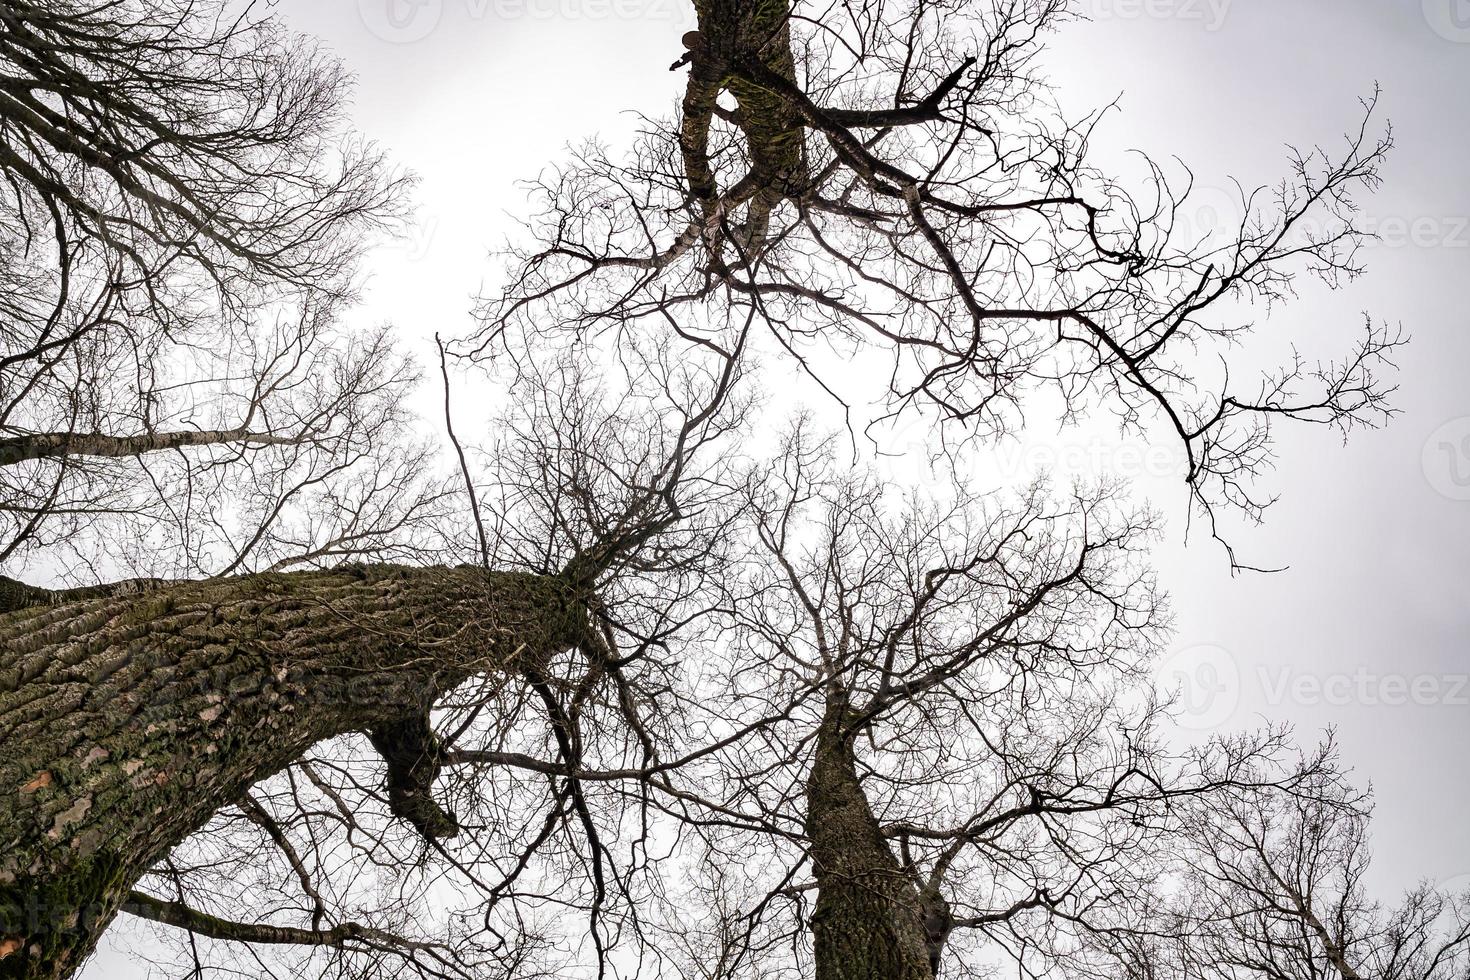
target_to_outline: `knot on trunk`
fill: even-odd
[[[692,63],[703,51],[705,47],[703,37],[698,30],[686,32],[681,39],[686,50],[679,60],[675,61],[670,67],[670,71],[675,71],[687,64]]]
[[[429,714],[426,709],[420,714],[371,729],[368,733],[371,742],[387,764],[386,786],[390,811],[397,817],[410,823],[427,839],[434,840],[456,836],[460,829],[455,817],[433,799],[433,785],[443,766],[443,744],[430,726]]]

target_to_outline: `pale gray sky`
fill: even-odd
[[[1365,215],[1385,238],[1368,253],[1368,275],[1337,294],[1311,289],[1262,330],[1290,332],[1308,353],[1333,354],[1350,344],[1364,311],[1403,325],[1415,341],[1400,359],[1400,418],[1387,430],[1358,436],[1344,448],[1326,431],[1285,431],[1273,486],[1283,493],[1266,524],[1238,538],[1250,558],[1292,566],[1280,575],[1231,578],[1220,551],[1202,540],[1186,547],[1176,520],[1157,556],[1163,582],[1175,598],[1178,654],[1165,663],[1165,674],[1183,676],[1194,730],[1288,720],[1308,739],[1325,726],[1337,726],[1345,760],[1377,790],[1377,881],[1387,897],[1420,878],[1441,881],[1470,874],[1470,836],[1465,833],[1470,725],[1470,481],[1470,172],[1470,0],[1084,0],[1095,21],[1073,26],[1054,42],[1048,63],[1066,104],[1089,109],[1121,93],[1123,110],[1106,129],[1105,151],[1136,147],[1189,162],[1205,190],[1195,219],[1205,224],[1229,208],[1229,175],[1252,187],[1284,174],[1287,144],[1329,143],[1358,121],[1357,100],[1382,85],[1382,115],[1393,122],[1397,145]],[[688,0],[278,0],[279,9],[297,29],[320,36],[359,75],[354,123],[420,176],[420,223],[410,241],[374,256],[361,320],[392,321],[424,356],[426,337],[467,331],[472,295],[497,272],[487,253],[512,233],[526,200],[515,181],[536,175],[569,144],[594,135],[618,147],[638,124],[630,109],[658,116],[672,110],[683,77],[666,71],[693,16]],[[141,974],[119,953],[138,935],[122,925],[84,975],[92,980]],[[1140,487],[1168,509],[1182,493],[1145,464]],[[1043,458],[1088,449],[1033,436],[1026,445]]]

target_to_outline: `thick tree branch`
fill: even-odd
[[[353,922],[342,923],[327,929],[317,930],[228,920],[197,910],[179,902],[168,902],[133,889],[120,910],[129,915],[181,929],[216,940],[255,944],[345,947],[357,940],[405,948],[427,947],[386,932]]]
[[[326,738],[367,729],[383,732],[426,721],[425,706],[473,676],[545,665],[558,651],[581,644],[588,628],[583,597],[559,579],[472,569],[360,566],[333,571],[223,578],[65,602],[32,604],[0,618],[0,937],[12,953],[0,959],[0,976],[61,977],[74,970],[142,874],[222,808]],[[425,820],[428,773],[396,749],[387,756],[394,810],[430,831],[442,828]]]
[[[312,438],[309,434],[284,435],[251,431],[243,426],[232,429],[156,432],[125,436],[114,436],[98,433],[49,432],[0,439],[0,467],[36,459],[71,456],[128,457],[166,450],[236,443],[244,445],[298,445]]]

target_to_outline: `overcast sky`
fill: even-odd
[[[1400,358],[1400,417],[1387,430],[1359,435],[1345,447],[1323,430],[1286,432],[1271,485],[1283,494],[1264,525],[1237,538],[1250,559],[1291,567],[1278,575],[1231,578],[1221,552],[1204,541],[1187,544],[1177,520],[1157,553],[1162,580],[1174,597],[1178,642],[1162,673],[1185,683],[1186,725],[1193,732],[1287,720],[1306,738],[1336,725],[1345,760],[1377,790],[1376,881],[1387,898],[1418,879],[1470,881],[1470,835],[1465,832],[1470,745],[1470,362],[1470,0],[1085,0],[1095,20],[1068,28],[1054,43],[1047,64],[1066,104],[1087,110],[1121,94],[1123,110],[1106,130],[1104,150],[1142,149],[1189,162],[1204,190],[1192,219],[1205,224],[1230,216],[1230,176],[1251,187],[1285,175],[1286,144],[1329,144],[1358,121],[1357,100],[1382,85],[1382,115],[1393,123],[1397,146],[1364,217],[1385,239],[1368,253],[1368,275],[1339,293],[1311,290],[1262,329],[1292,335],[1307,354],[1342,352],[1360,329],[1362,311],[1403,325],[1415,342]],[[358,75],[355,124],[419,177],[420,223],[408,242],[374,256],[361,321],[395,323],[409,344],[468,330],[472,297],[497,271],[487,254],[511,234],[526,199],[516,180],[534,176],[571,143],[594,135],[618,147],[638,123],[631,111],[668,114],[683,78],[666,70],[693,18],[687,0],[278,0],[279,9],[297,29],[321,37]],[[1140,487],[1168,510],[1181,490],[1162,470],[1105,446],[1106,465],[1138,470]],[[94,980],[134,974],[117,952],[138,935],[123,926],[85,974]],[[1026,450],[1044,457],[1089,456],[1091,444],[1059,443],[1028,436]]]

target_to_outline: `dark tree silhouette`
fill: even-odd
[[[382,457],[402,417],[395,404],[412,375],[381,336],[353,338],[333,325],[338,310],[351,296],[354,261],[373,233],[398,221],[406,188],[371,147],[340,131],[346,74],[312,45],[249,9],[174,0],[163,3],[7,3],[0,7],[0,174],[0,238],[5,296],[0,302],[0,560],[16,562],[70,548],[73,561],[106,559],[93,547],[99,536],[170,543],[171,574],[269,567],[310,533],[328,554],[342,532],[364,543],[402,515],[349,491],[342,476]],[[317,528],[283,528],[277,512],[283,501],[311,496]],[[328,479],[344,488],[336,497],[317,489]],[[376,462],[372,481],[388,483]]]
[[[1347,429],[1388,419],[1387,388],[1374,375],[1400,340],[1396,331],[1374,325],[1336,362],[1297,361],[1244,382],[1228,370],[1251,330],[1224,315],[1229,304],[1283,302],[1302,273],[1336,284],[1359,274],[1353,193],[1374,186],[1390,138],[1370,135],[1371,114],[1336,156],[1320,150],[1296,155],[1281,186],[1246,196],[1241,224],[1222,238],[1191,239],[1175,224],[1189,187],[1151,163],[1149,179],[1133,190],[1089,164],[1089,139],[1101,116],[1068,122],[1033,72],[1045,34],[1069,17],[1065,0],[999,0],[976,5],[920,2],[840,5],[824,14],[782,4],[699,3],[700,35],[677,124],[652,129],[626,163],[589,151],[538,186],[539,210],[506,290],[483,305],[482,351],[509,335],[665,331],[699,334],[746,330],[745,319],[840,398],[845,358],[874,347],[890,356],[887,406],[945,423],[950,439],[985,441],[1020,426],[1027,396],[1051,393],[1064,421],[1108,411],[1128,430],[1179,440],[1187,454],[1186,482],[1210,525],[1223,504],[1258,519],[1267,504],[1251,484],[1270,460],[1272,422],[1290,419]]]
[[[1176,747],[1148,671],[1169,624],[1145,554],[1159,522],[1116,483],[1002,491],[947,477],[934,493],[898,492],[867,471],[861,439],[922,419],[942,458],[974,458],[1050,411],[1182,445],[1191,507],[1221,541],[1228,511],[1260,519],[1274,422],[1373,426],[1393,414],[1378,372],[1401,340],[1373,322],[1345,354],[1244,379],[1241,303],[1285,301],[1302,274],[1336,283],[1358,274],[1354,193],[1373,186],[1389,142],[1366,120],[1339,151],[1296,154],[1280,187],[1245,197],[1241,225],[1199,241],[1179,228],[1189,177],[1150,163],[1135,181],[1101,172],[1087,155],[1097,116],[1067,121],[1034,71],[1046,34],[1070,17],[1062,0],[837,4],[703,0],[675,69],[689,72],[676,118],[651,125],[625,162],[591,149],[538,184],[526,238],[471,335],[439,348],[444,386],[469,378],[505,397],[481,439],[446,407],[455,481],[407,434],[401,399],[411,377],[382,334],[360,341],[336,327],[360,250],[399,214],[404,184],[339,128],[342,69],[262,16],[180,0],[165,4],[0,3],[0,162],[7,177],[0,452],[5,561],[67,555],[71,588],[0,581],[0,976],[70,976],[119,911],[181,936],[182,970],[368,976],[604,976],[630,962],[652,975],[886,980],[987,974],[1200,979],[1459,977],[1470,941],[1465,904],[1423,888],[1386,914],[1364,896],[1366,802],[1346,785],[1331,744],[1303,754],[1283,728]],[[761,365],[793,367],[847,420],[846,442],[802,416],[784,426],[762,416]],[[880,389],[846,361],[884,355]]]
[[[1125,431],[1182,445],[1191,505],[1241,569],[1218,523],[1227,509],[1258,521],[1269,502],[1255,483],[1271,457],[1273,423],[1299,420],[1347,430],[1392,416],[1378,374],[1401,337],[1373,323],[1338,362],[1295,361],[1243,382],[1241,304],[1283,302],[1302,273],[1336,284],[1358,274],[1354,192],[1374,186],[1390,139],[1370,134],[1373,104],[1339,153],[1297,153],[1287,181],[1244,199],[1242,224],[1215,238],[1188,239],[1175,224],[1189,187],[1157,164],[1133,188],[1088,163],[1096,117],[1067,121],[1033,71],[1044,36],[1070,14],[1062,0],[841,5],[697,1],[699,28],[678,121],[651,129],[623,163],[594,148],[540,183],[527,246],[514,254],[505,290],[485,301],[470,357],[567,344],[624,352],[661,336],[689,351],[741,349],[792,361],[846,410],[856,395],[846,361],[877,349],[888,356],[885,398],[868,435],[907,415],[928,419],[948,447],[976,454],[1055,405],[1061,423],[1111,414]],[[735,676],[800,676],[806,693],[762,710],[784,720],[813,712],[773,753],[735,780],[745,790],[768,778],[805,780],[772,792],[789,832],[805,845],[783,885],[810,869],[817,896],[810,924],[818,978],[927,977],[960,926],[992,934],[1019,920],[1086,932],[1165,837],[1117,830],[1163,818],[1141,811],[1220,781],[1169,774],[1148,714],[1115,720],[1107,694],[1095,715],[1079,704],[1055,722],[1057,743],[1008,752],[998,733],[1035,728],[1044,711],[988,718],[975,680],[1011,663],[1030,694],[1128,674],[1151,646],[1149,601],[1120,557],[1137,547],[1143,523],[1093,513],[1112,491],[1092,491],[1050,515],[1038,490],[1010,510],[921,511],[894,526],[877,491],[860,484],[813,490],[802,473],[759,512],[753,531],[783,575],[778,621],[757,629],[770,646]],[[1269,738],[1199,764],[1227,783],[1277,757]],[[1029,861],[959,864],[1033,822]],[[787,523],[814,498],[824,501],[819,545]],[[1075,810],[1106,844],[1094,854],[1058,826]],[[968,778],[979,778],[993,796],[958,802]],[[1041,940],[1025,934],[1009,947],[1022,963]],[[1126,732],[1122,746],[1100,734],[1115,726]],[[1307,771],[1265,780],[1282,789]]]

